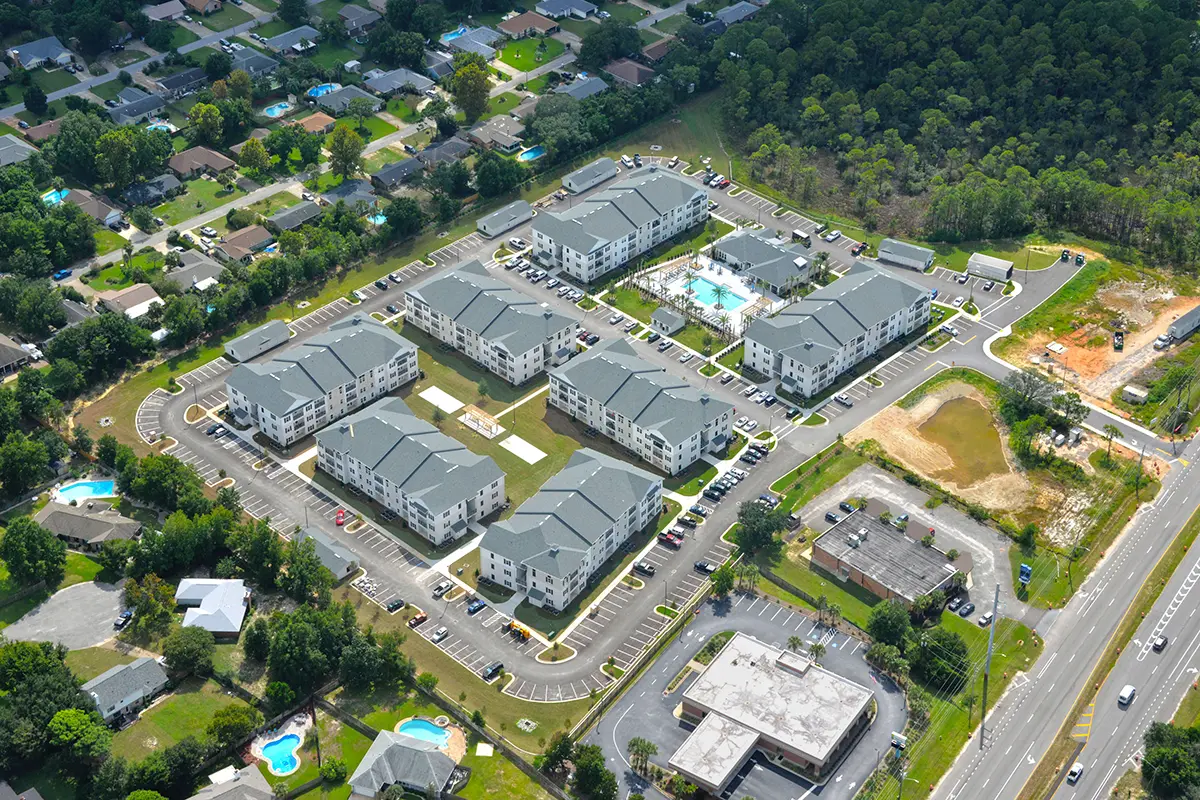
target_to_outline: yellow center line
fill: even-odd
[[[963,345],[969,344],[971,342],[976,338],[977,338],[977,335],[973,335],[972,337],[964,342],[960,343]]]

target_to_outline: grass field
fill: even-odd
[[[96,255],[103,255],[123,248],[127,240],[118,234],[106,228],[101,228],[96,231],[94,235],[96,242]]]
[[[275,194],[244,207],[253,213],[266,217],[284,209],[289,208],[301,202],[301,197],[291,191],[281,190]],[[226,235],[229,231],[225,218],[219,218],[208,223],[206,223],[218,231],[220,235]]]
[[[1053,265],[1058,259],[1058,254],[1052,254],[1036,251],[1017,240],[999,240],[995,241],[976,241],[953,244],[941,243],[926,243],[936,253],[935,266],[941,266],[959,272],[965,271],[970,256],[975,252],[1013,262],[1016,271],[1024,270],[1027,263],[1030,270],[1040,270]]]
[[[664,36],[653,31],[653,29],[646,29],[638,29],[639,38],[643,47],[648,46],[661,40]]]
[[[154,751],[164,749],[190,735],[201,735],[216,711],[227,706],[244,704],[241,700],[228,695],[216,682],[190,678],[182,682],[170,696],[143,713],[136,723],[114,735],[112,754],[136,760]]]
[[[335,127],[348,127],[354,130],[367,142],[373,141],[396,131],[396,126],[376,116],[371,116],[364,119],[362,127],[358,127],[356,121],[351,119],[344,119],[337,122]],[[333,135],[332,132],[326,140],[326,146],[328,147]]]
[[[130,49],[114,53],[111,59],[115,67],[122,68],[140,62],[149,58],[148,54],[142,51],[134,49]]]
[[[556,21],[562,30],[568,31],[582,38],[594,30],[598,27],[597,23],[590,19],[582,20],[569,17],[565,17]]]
[[[88,91],[103,101],[108,100],[116,100],[119,93],[125,88],[119,80],[112,80],[91,87]]]
[[[211,30],[221,32],[250,21],[254,18],[246,11],[230,3],[224,3],[220,11],[200,18],[200,23]]]
[[[254,27],[254,31],[264,38],[270,38],[292,30],[294,26],[282,20],[277,19]]]
[[[520,103],[522,97],[512,92],[506,92],[490,99],[488,109],[477,121],[482,121],[502,113],[508,113]],[[466,121],[465,115],[460,111],[456,116],[456,120],[462,124]]]
[[[132,285],[133,281],[126,275],[123,263],[117,262],[106,267],[96,276],[88,280],[88,285],[96,291],[106,291],[122,289]],[[129,265],[133,268],[142,269],[150,278],[154,274],[160,272],[165,262],[165,255],[157,251],[134,254]]]
[[[597,5],[597,11],[610,13],[614,19],[620,20],[635,24],[648,15],[646,11],[640,7],[631,3],[617,2],[602,2]]]
[[[405,154],[396,149],[389,147],[385,147],[371,154],[364,158],[364,170],[368,175],[373,173],[389,163],[400,161],[406,158]]]
[[[60,68],[53,70],[38,69],[29,74],[33,83],[41,87],[46,94],[73,86],[80,81],[75,75],[64,69]]]
[[[690,18],[685,14],[681,13],[661,20],[654,24],[652,28],[667,34],[675,34]]]
[[[794,510],[802,506],[837,483],[859,466],[866,463],[865,459],[848,446],[835,443],[776,481],[770,486],[773,492],[784,495],[782,507],[789,510]]]
[[[173,49],[177,49],[183,46],[199,40],[199,36],[181,25],[176,24],[172,32],[172,45]]]
[[[80,650],[74,650],[67,653],[66,664],[81,681],[88,681],[113,667],[129,663],[134,660],[134,656],[127,655],[105,647],[93,647]]]
[[[361,59],[362,55],[360,51],[349,46],[341,46],[330,43],[320,43],[316,52],[306,57],[314,64],[324,68],[337,68],[343,65],[348,61]],[[340,0],[335,0],[340,8],[341,4]]]
[[[173,199],[154,208],[154,215],[164,218],[169,226],[179,224],[195,216],[233,201],[246,194],[243,190],[235,186],[233,191],[227,191],[216,181],[199,178],[185,182],[186,192]]]
[[[544,64],[554,60],[565,51],[565,45],[556,39],[548,37],[530,37],[522,39],[509,41],[500,52],[499,60],[519,71],[531,71]],[[540,45],[545,45],[544,50],[539,51]]]

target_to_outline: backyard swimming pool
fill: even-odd
[[[385,223],[387,219],[385,214],[379,213],[371,216],[367,217],[368,221],[377,226]]]
[[[318,98],[342,88],[342,85],[338,83],[324,83],[313,87],[308,90],[307,95],[312,98]]]
[[[56,498],[68,503],[72,501],[80,502],[94,498],[107,498],[116,496],[115,480],[96,480],[92,481],[80,481],[65,485],[56,491]]]
[[[56,206],[60,204],[65,200],[69,193],[70,189],[64,189],[60,190],[53,190],[43,195],[42,200],[46,206]]]
[[[695,299],[699,302],[710,307],[717,305],[718,301],[715,291],[719,285],[703,277],[698,277],[686,285],[695,292]],[[720,304],[725,308],[736,308],[747,302],[747,298],[733,292],[723,285],[725,292]]]
[[[292,108],[291,104],[285,101],[283,101],[272,105],[264,109],[264,115],[270,118],[277,118],[283,115]]]
[[[146,130],[154,130],[166,132],[173,135],[178,129],[174,124],[163,120],[155,120],[146,126]]]
[[[546,151],[544,146],[539,145],[522,152],[516,157],[519,162],[527,162],[535,160],[545,155]]]
[[[262,746],[261,751],[263,757],[267,760],[271,773],[277,776],[287,775],[296,770],[299,765],[296,753],[302,740],[299,735],[291,733],[274,740]]]
[[[461,26],[453,31],[443,34],[439,39],[444,43],[448,43],[464,35],[469,29],[465,26]]]
[[[446,747],[450,738],[450,731],[429,721],[422,719],[412,719],[403,723],[397,728],[397,732],[430,742],[440,747]]]

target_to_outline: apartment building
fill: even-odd
[[[542,306],[537,301],[490,274],[480,262],[476,260],[413,286],[405,292],[406,320],[443,342],[450,345],[514,385],[520,385],[555,365],[566,362],[575,348],[574,334],[576,321]]]
[[[688,383],[645,361],[625,339],[614,339],[591,348],[587,353],[550,372],[550,405],[596,429],[664,472],[673,475],[685,469],[706,453],[716,453],[727,446],[732,432],[733,407],[693,387]]]
[[[708,194],[702,184],[650,166],[576,204],[565,212],[541,211],[533,221],[533,256],[540,262],[563,270],[576,279],[590,283],[611,271],[619,268],[640,254],[705,221],[708,216]]]
[[[554,611],[563,611],[587,586],[591,575],[635,533],[655,523],[662,511],[662,478],[619,460],[584,447],[574,453],[563,470],[549,480],[508,519],[490,526],[480,543],[481,575],[494,583],[525,594],[532,604]]]
[[[318,467],[342,483],[355,488],[395,513],[412,529],[438,547],[466,535],[470,525],[500,509],[505,502],[505,475],[491,457],[477,455],[427,422],[415,416],[400,397],[388,397],[317,433]]]
[[[755,370],[778,380],[786,391],[806,397],[816,394],[834,382],[839,375],[894,341],[926,327],[930,316],[930,290],[896,274],[859,261],[843,277],[788,306],[775,316],[755,319],[745,331],[745,363]]]
[[[361,312],[330,325],[329,330],[286,350],[274,359],[261,364],[240,364],[231,371],[226,381],[230,409],[238,423],[256,426],[262,433],[281,446],[287,446],[415,379],[418,373],[416,346],[385,325]]]

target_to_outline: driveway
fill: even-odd
[[[94,647],[115,636],[112,625],[122,606],[122,589],[118,585],[92,582],[74,585],[60,591],[25,615],[20,620],[4,629],[4,636],[9,639],[23,641],[51,641],[60,643],[72,650]]]

